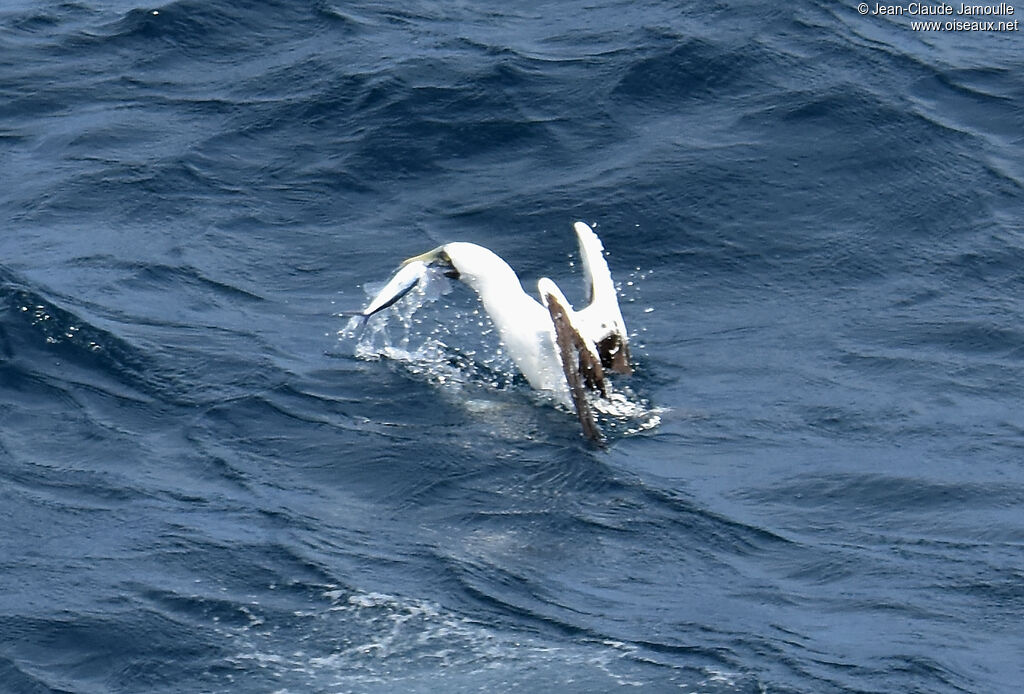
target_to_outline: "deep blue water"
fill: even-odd
[[[1024,45],[1021,32],[911,32],[908,17],[860,16],[853,2],[731,3],[624,2],[490,3],[186,0],[145,7],[121,0],[4,0],[0,18],[0,692],[235,692],[1018,692],[1024,680]],[[580,299],[571,222],[591,221],[605,243],[633,341],[638,373],[615,382],[661,423],[633,434],[612,433],[604,450],[583,443],[573,416],[536,397],[500,359],[471,293],[457,287],[375,336],[405,348],[405,358],[370,358],[371,338],[348,331],[341,311],[360,307],[402,259],[455,239],[487,245],[511,262],[528,286],[547,274]]]

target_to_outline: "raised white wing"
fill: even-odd
[[[631,360],[628,344],[628,336],[621,313],[613,280],[604,255],[603,245],[592,229],[584,222],[575,222],[574,229],[578,239],[585,277],[589,293],[589,306],[576,312],[576,319],[582,333],[593,342],[604,367],[619,373],[632,373]]]

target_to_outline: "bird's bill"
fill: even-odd
[[[445,276],[454,279],[458,279],[460,274],[454,265],[444,246],[440,246],[423,254],[406,259],[402,264],[403,267],[412,263],[419,262],[431,267],[438,267],[443,269]]]
[[[404,266],[414,262],[421,262],[428,265],[438,260],[444,252],[444,247],[440,246],[430,251],[404,260],[401,265]]]

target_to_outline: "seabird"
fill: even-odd
[[[496,328],[508,354],[534,389],[549,392],[562,403],[575,409],[588,439],[599,440],[600,434],[586,396],[587,391],[608,398],[604,370],[627,374],[632,372],[627,334],[601,241],[587,223],[575,222],[574,228],[578,241],[589,294],[589,304],[580,310],[574,309],[553,281],[545,277],[538,281],[539,302],[525,292],[516,273],[504,260],[487,248],[469,242],[451,242],[405,261],[397,273],[360,314],[366,318],[392,305],[415,287],[431,268],[441,268],[447,276],[460,280],[476,292]]]

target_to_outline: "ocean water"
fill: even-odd
[[[1021,31],[913,31],[910,16],[860,15],[854,2],[692,3],[608,0],[525,3],[189,0],[142,6],[126,0],[4,0],[0,19],[0,692],[682,692],[719,693],[1018,692],[1024,682],[1024,47]],[[586,445],[573,416],[530,391],[508,362],[473,294],[456,283],[437,285],[356,331],[342,312],[359,308],[402,259],[455,239],[487,245],[509,261],[530,289],[541,275],[555,278],[573,301],[583,299],[571,223],[589,221],[604,241],[632,340],[637,373],[614,383],[639,410],[633,422],[606,421],[607,446]]]

